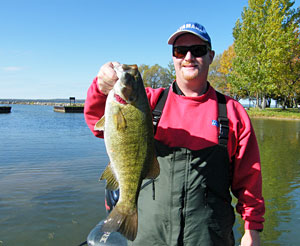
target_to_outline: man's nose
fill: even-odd
[[[195,58],[190,51],[188,51],[185,57],[185,60],[191,60]]]

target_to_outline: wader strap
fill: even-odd
[[[227,116],[226,99],[224,95],[217,91],[216,92],[216,93],[218,101],[218,108],[219,114],[218,112],[219,132],[219,144],[225,147],[227,147],[229,128],[229,122]],[[164,106],[167,98],[170,87],[169,87],[164,90],[161,93],[158,99],[155,109],[152,111],[153,119],[154,135],[156,132],[157,126],[163,111]]]
[[[221,145],[225,147],[227,147],[228,138],[229,128],[229,121],[227,117],[226,99],[225,96],[217,91],[216,92],[216,93],[218,101],[218,106],[219,114],[218,112],[219,131],[219,145]]]
[[[165,104],[168,94],[170,87],[167,88],[161,92],[154,110],[152,111],[153,119],[154,135],[156,132],[157,126],[159,121]]]

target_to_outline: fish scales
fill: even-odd
[[[110,158],[113,170],[119,169],[116,173],[117,179],[122,189],[120,193],[119,203],[124,202],[124,206],[128,205],[134,208],[136,202],[135,200],[137,196],[132,192],[128,192],[131,191],[138,190],[138,186],[145,168],[148,168],[143,164],[139,164],[142,162],[146,163],[151,161],[151,157],[146,153],[149,140],[146,138],[151,138],[151,134],[148,133],[151,129],[145,129],[145,127],[140,127],[146,124],[146,120],[147,116],[135,107],[131,105],[124,106],[117,103],[112,103],[111,107],[116,107],[121,108],[121,111],[125,117],[126,121],[126,129],[117,132],[115,124],[109,124],[107,131],[111,133],[105,136],[110,139],[107,143],[108,154]],[[114,116],[108,114],[109,118]]]

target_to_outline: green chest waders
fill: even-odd
[[[139,196],[138,203],[138,232],[137,237],[134,242],[129,241],[127,245],[138,246],[232,246],[235,245],[232,230],[235,218],[233,208],[231,205],[231,196],[229,191],[231,178],[230,171],[230,165],[226,146],[227,142],[226,135],[225,140],[221,137],[219,140],[219,144],[202,150],[194,151],[184,148],[171,148],[156,141],[156,150],[161,169],[159,177],[152,182],[148,180],[143,181],[142,189]],[[227,120],[226,113],[226,104],[223,103],[223,108],[219,106],[219,121],[222,127],[222,120]],[[221,127],[220,128],[220,135],[223,134]],[[222,114],[225,115],[222,119]]]
[[[138,202],[138,234],[135,242],[129,242],[129,245],[151,246],[154,245],[160,246],[164,245],[173,246],[230,246],[234,245],[234,241],[232,233],[232,229],[234,222],[234,213],[231,204],[231,197],[229,191],[229,163],[223,160],[228,160],[227,151],[224,147],[218,145],[198,151],[193,151],[183,148],[169,148],[160,143],[156,143],[158,156],[161,169],[161,173],[158,178],[154,181],[154,191],[152,182],[141,190]],[[153,198],[153,191],[155,195]]]

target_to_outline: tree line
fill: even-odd
[[[159,88],[162,87],[167,88],[175,79],[175,70],[173,65],[171,61],[170,61],[167,68],[165,68],[157,64],[151,66],[143,64],[139,66],[139,70],[143,79],[145,87]]]
[[[248,7],[244,7],[241,17],[236,21],[233,31],[234,43],[226,50],[221,54],[216,55],[214,60],[210,67],[208,79],[214,88],[237,99],[246,98],[252,99],[256,101],[256,106],[264,109],[270,105],[271,99],[275,100],[284,107],[296,107],[300,100],[300,8],[294,8],[294,1],[286,0],[248,0]],[[154,88],[163,87],[167,87],[175,78],[175,72],[171,61],[166,69],[157,64],[153,66],[141,65],[139,68],[144,80],[145,86],[149,86]]]

